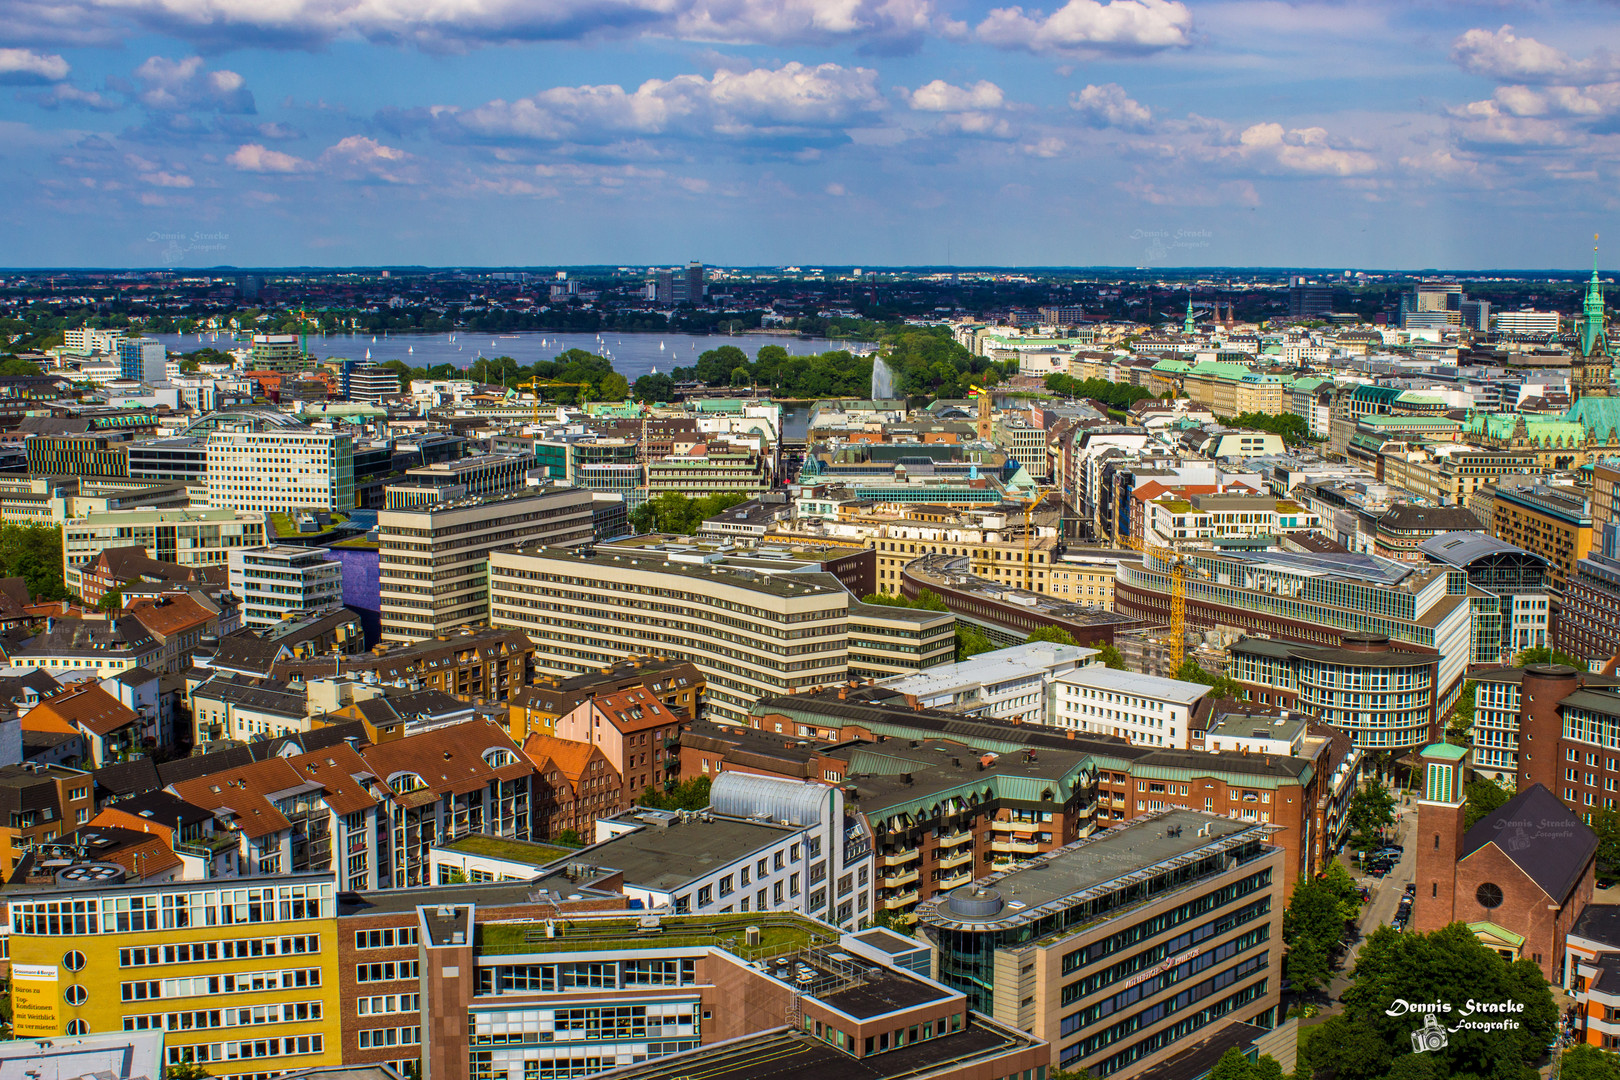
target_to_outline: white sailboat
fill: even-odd
[[[376,343],[377,339],[375,335],[373,335],[371,339],[372,343]]]
[[[408,354],[414,354],[414,346],[408,346]]]
[[[371,358],[371,351],[368,346],[365,353],[365,359],[370,360]]]
[[[659,348],[661,352],[665,351],[666,346],[664,341],[660,341]]]

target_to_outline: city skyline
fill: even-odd
[[[1162,0],[1083,0],[1018,7],[944,0],[638,0],[366,5],[343,0],[286,0],[241,7],[217,1],[24,2],[0,16],[0,127],[8,136],[1,216],[11,266],[670,265],[691,257],[719,265],[1282,267],[1582,269],[1579,253],[1610,224],[1620,102],[1619,33],[1598,8],[1523,5],[1361,6]]]

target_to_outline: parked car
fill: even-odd
[[[1415,897],[1417,887],[1415,882],[1408,882],[1404,890],[1406,897]]]

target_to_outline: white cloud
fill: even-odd
[[[40,83],[57,82],[66,78],[70,71],[70,65],[59,55],[48,55],[21,48],[0,48],[0,83]]]
[[[1599,51],[1587,60],[1576,60],[1563,51],[1530,38],[1520,38],[1513,33],[1513,27],[1505,25],[1496,31],[1473,29],[1466,32],[1453,43],[1452,59],[1466,71],[1503,81],[1522,82],[1571,82],[1592,81],[1613,73],[1617,67],[1606,53]]]
[[[1176,0],[1071,0],[1049,16],[1039,11],[1027,13],[1022,7],[994,8],[975,30],[980,40],[999,48],[1020,49],[1043,54],[1084,55],[1151,52],[1191,44],[1192,17],[1187,7]]]
[[[400,149],[382,144],[368,137],[356,135],[346,137],[323,152],[320,159],[321,165],[331,172],[350,179],[375,179],[390,183],[407,183],[415,181],[413,172],[409,167],[410,155]]]
[[[994,83],[982,80],[969,87],[959,87],[937,79],[907,94],[908,103],[913,110],[932,112],[957,112],[1000,108],[1004,102],[1004,92]]]
[[[512,102],[498,100],[465,112],[443,107],[429,111],[434,119],[480,138],[554,142],[598,143],[653,136],[735,139],[769,139],[827,135],[883,109],[875,71],[828,63],[811,67],[793,61],[776,70],[719,71],[711,78],[685,74],[669,80],[649,80],[631,92],[618,85],[558,87]]]
[[[1375,171],[1379,165],[1372,155],[1360,151],[1335,148],[1329,144],[1327,131],[1320,127],[1285,129],[1277,122],[1254,124],[1240,133],[1239,142],[1244,156],[1255,159],[1270,160],[1288,172],[1332,176],[1351,176]]]
[[[242,144],[224,160],[239,171],[258,173],[291,174],[311,171],[316,167],[313,163],[289,154],[269,149],[261,144]]]
[[[1087,85],[1084,89],[1070,97],[1070,106],[1084,115],[1092,126],[1122,128],[1132,130],[1146,130],[1152,122],[1151,110],[1132,99],[1120,85],[1113,83],[1100,85]]]
[[[132,73],[139,86],[135,99],[144,107],[155,112],[175,112],[191,110],[214,110],[225,113],[252,114],[255,110],[254,100],[241,75],[229,70],[205,70],[201,57],[195,56],[179,61],[153,55]]]
[[[64,107],[81,108],[93,111],[110,112],[123,108],[121,102],[95,91],[82,90],[66,82],[60,82],[38,92],[27,94],[27,99],[44,108],[53,109]]]
[[[75,39],[106,41],[120,36],[124,24],[205,45],[208,49],[265,46],[317,48],[344,37],[358,37],[381,44],[408,43],[434,50],[458,50],[483,44],[653,36],[732,43],[783,44],[859,41],[864,47],[913,48],[936,19],[930,0],[386,0],[257,0],[61,0],[53,5],[34,0],[13,0],[29,10],[12,18],[0,14],[0,32],[15,27],[14,40],[57,40],[62,36],[38,38],[23,34],[44,19],[73,32]]]

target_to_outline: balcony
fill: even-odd
[[[1033,839],[1016,837],[1011,837],[1004,839],[994,840],[991,845],[991,850],[996,853],[1005,854],[1012,854],[1033,855],[1039,853],[1040,847]]]
[[[941,848],[951,847],[970,842],[973,838],[973,833],[967,829],[961,831],[942,835],[936,844]]]
[[[915,866],[893,875],[882,875],[879,879],[879,885],[884,888],[897,888],[913,884],[919,880],[919,871]]]
[[[918,899],[918,893],[916,889],[910,889],[903,893],[881,899],[879,905],[888,911],[914,904]]]
[[[892,867],[918,859],[919,851],[914,848],[896,853],[886,854],[881,857],[880,862],[883,867]]]
[[[997,832],[1021,832],[1026,833],[1033,832],[1038,827],[1036,823],[1032,822],[1004,821],[997,820],[992,823],[992,829]]]
[[[972,863],[974,852],[970,849],[965,849],[941,858],[939,865],[943,870]]]
[[[970,883],[973,879],[972,869],[965,869],[954,876],[942,879],[937,883],[939,892],[945,892]]]

